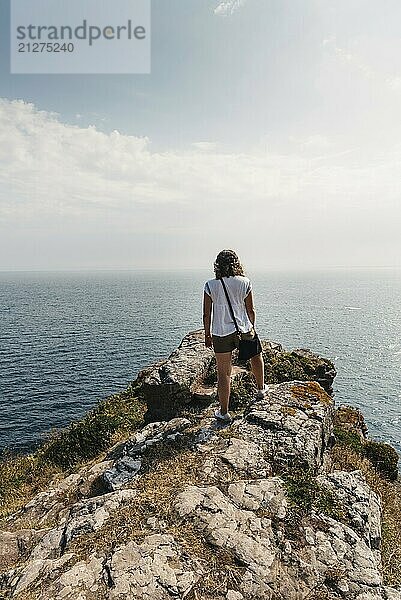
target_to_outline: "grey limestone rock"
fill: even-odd
[[[161,534],[154,534],[146,537],[140,545],[133,541],[116,549],[110,559],[107,566],[112,586],[109,593],[110,600],[124,600],[128,598],[146,600],[166,600],[170,598],[184,598],[199,578],[200,574],[196,572],[197,566],[184,556],[181,548],[171,535]]]
[[[67,548],[72,540],[84,534],[99,530],[110,516],[111,513],[129,501],[136,496],[136,490],[128,489],[109,493],[96,497],[83,500],[76,503],[72,506],[68,519],[63,531],[63,536],[62,543],[64,548]]]
[[[203,595],[203,582],[210,574],[211,566],[202,555],[204,549],[228,560],[216,573],[216,598],[230,600],[303,600],[307,598],[366,600],[401,600],[400,590],[383,585],[381,570],[381,506],[379,497],[370,489],[361,472],[330,472],[328,458],[334,423],[334,402],[329,393],[335,373],[329,362],[306,350],[293,351],[298,358],[310,360],[313,381],[292,381],[270,385],[263,401],[247,396],[230,424],[217,423],[211,407],[201,410],[190,419],[174,416],[197,393],[211,400],[210,389],[202,387],[202,377],[209,366],[213,353],[204,347],[202,330],[188,334],[169,358],[143,371],[137,379],[149,407],[148,417],[157,418],[124,441],[116,443],[102,459],[51,485],[3,522],[0,534],[0,595],[12,599],[26,593],[39,600],[126,600],[164,600],[186,598],[206,600],[210,595]],[[184,474],[160,516],[153,508],[158,494],[150,495],[151,510],[138,517],[137,494],[147,493],[140,484],[148,449],[157,446],[145,464],[148,472],[161,446],[168,443],[196,456],[188,461],[188,471],[195,464],[193,473]],[[313,503],[309,512],[301,511],[290,494],[288,476],[295,469],[305,470],[316,485],[336,499],[343,512],[330,512]],[[140,525],[129,540],[106,539],[93,556],[81,556],[75,541],[97,532],[107,534],[106,521],[127,502],[127,515]],[[265,356],[283,352],[281,345],[263,342]],[[221,572],[233,565],[242,575],[236,578],[220,578]],[[241,378],[244,372],[243,365],[234,371]],[[161,414],[175,418],[160,421]]]
[[[251,477],[258,477],[265,476],[271,472],[270,466],[264,456],[261,448],[257,444],[250,440],[232,437],[224,451],[217,455],[225,462],[232,466],[234,469],[245,472]]]
[[[21,593],[37,582],[42,580],[50,574],[56,575],[70,562],[73,557],[73,553],[67,553],[56,559],[36,559],[28,561],[22,568],[13,570],[7,573],[2,574],[0,582],[0,590],[6,590],[9,598],[16,598]]]
[[[381,542],[381,502],[379,496],[373,492],[366,482],[364,477],[360,471],[347,472],[339,471],[318,476],[317,479],[325,488],[331,490],[343,505],[347,512],[351,523],[351,527],[363,538],[368,546],[374,551],[379,551]],[[377,558],[380,567],[380,552],[377,552]]]
[[[236,560],[246,567],[239,591],[246,597],[257,599],[284,597],[289,599],[300,600],[313,589],[319,587],[327,592],[335,590],[339,594],[346,593],[348,597],[356,600],[363,593],[384,599],[384,590],[374,554],[362,538],[346,525],[324,515],[311,515],[310,526],[300,522],[299,541],[286,535],[287,503],[284,482],[277,478],[248,482],[237,482],[230,485],[226,494],[214,486],[201,487],[189,486],[177,496],[176,509],[182,518],[195,524],[211,545],[231,551]]]
[[[268,385],[268,400],[257,401],[253,403],[245,413],[245,422],[238,425],[241,429],[242,436],[252,439],[259,444],[277,465],[283,467],[300,464],[306,465],[315,471],[319,471],[323,465],[324,452],[328,447],[333,428],[334,408],[334,403],[331,397],[315,382],[294,381],[278,384]]]
[[[179,347],[162,363],[158,363],[153,370],[146,370],[146,377],[140,377],[142,392],[147,403],[148,411],[147,415],[148,420],[158,420],[172,418],[177,412],[178,408],[190,402],[192,398],[192,386],[196,385],[202,377],[213,356],[213,351],[205,346],[203,329],[188,333],[183,339]]]
[[[137,477],[142,465],[142,455],[150,447],[165,441],[173,441],[180,436],[182,431],[189,427],[191,423],[188,419],[180,418],[175,418],[167,422],[154,422],[149,424],[126,441],[113,450],[111,455],[116,457],[111,467],[103,472],[102,477],[104,483],[107,489],[114,491],[126,485]]]
[[[33,548],[27,560],[18,567],[3,573],[3,580],[0,586],[10,590],[12,598],[23,590],[65,564],[66,560],[70,560],[74,556],[66,551],[72,540],[83,535],[100,529],[108,519],[113,511],[136,495],[135,490],[120,490],[111,493],[77,502],[70,508],[69,515],[61,526],[51,529],[45,530],[39,541]]]
[[[55,560],[53,565],[48,565],[45,575],[49,578],[50,582],[48,586],[37,592],[37,596],[38,600],[53,600],[57,599],[66,600],[93,600],[104,597],[102,593],[106,590],[106,586],[103,580],[103,572],[104,560],[102,557],[94,556],[87,561],[81,560],[72,565],[68,565],[68,561],[66,561],[66,569],[60,574]],[[74,556],[70,555],[70,559]],[[53,566],[53,570],[49,569]]]
[[[28,555],[33,547],[46,535],[49,530],[47,527],[39,530],[26,528],[26,529],[11,531],[0,531],[0,570],[4,570],[10,567],[24,557]]]
[[[384,591],[385,597],[384,595],[385,600],[401,600],[401,588],[396,589],[398,588],[387,586],[384,587]]]

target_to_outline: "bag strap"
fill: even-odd
[[[226,286],[223,280],[223,278],[220,279],[223,286],[224,290],[227,300],[230,309],[231,315],[233,320],[238,334],[240,335],[241,333],[240,331],[236,320],[234,314],[230,299],[227,291]]]

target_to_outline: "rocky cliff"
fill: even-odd
[[[132,386],[140,402],[146,403],[145,425],[63,479],[56,478],[18,510],[2,518],[0,536],[0,597],[24,599],[109,600],[135,599],[166,600],[171,598],[206,599],[322,600],[326,599],[401,600],[400,587],[384,584],[382,552],[382,496],[373,490],[361,469],[338,469],[339,447],[351,442],[361,448],[375,473],[389,482],[397,478],[395,454],[369,451],[362,415],[349,407],[335,408],[331,388],[336,373],[333,364],[308,350],[285,351],[278,343],[263,342],[269,398],[255,401],[253,381],[246,364],[234,364],[231,405],[234,420],[229,426],[214,420],[216,374],[213,353],[204,346],[202,331],[189,333],[169,358],[142,371]]]

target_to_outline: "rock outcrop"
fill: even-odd
[[[148,419],[155,420],[170,418],[176,414],[180,409],[191,401],[195,387],[201,380],[213,357],[213,353],[211,349],[206,348],[203,342],[203,331],[196,331],[184,338],[178,348],[164,361],[139,373],[139,379],[141,383],[141,391],[148,407]]]
[[[184,337],[179,347],[165,360],[140,372],[138,378],[141,384],[141,392],[148,408],[147,419],[151,421],[170,419],[175,416],[186,406],[192,403],[198,403],[203,400],[208,403],[215,394],[215,384],[217,377],[213,351],[205,347],[203,329],[191,333]],[[334,366],[330,361],[321,357],[307,349],[298,349],[287,353],[279,343],[267,341],[262,342],[264,360],[267,367],[266,372],[267,380],[276,383],[293,380],[317,381],[327,393],[332,393],[332,384],[336,374]],[[234,359],[234,378],[249,371],[249,364],[242,363]]]
[[[266,400],[255,400],[247,365],[236,364],[232,384],[245,394],[231,424],[219,424],[213,417],[214,407],[200,405],[214,397],[201,390],[214,390],[213,353],[204,347],[200,331],[189,334],[167,360],[142,372],[137,379],[138,390],[148,402],[148,417],[166,415],[170,418],[150,422],[128,439],[113,446],[100,460],[53,484],[16,513],[4,519],[0,533],[1,553],[0,596],[4,598],[51,600],[133,599],[164,600],[175,598],[229,600],[323,600],[347,598],[354,600],[401,600],[401,591],[383,584],[381,572],[381,500],[370,488],[360,471],[347,472],[331,470],[330,450],[335,440],[333,433],[335,406],[330,392],[335,372],[331,363],[304,349],[287,353],[276,343],[264,343],[265,360],[275,360],[286,369],[292,364],[301,378],[269,384]],[[280,366],[279,379],[285,377]]]

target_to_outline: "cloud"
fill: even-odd
[[[397,73],[388,73],[388,65],[390,62],[385,54],[381,55],[383,51],[383,45],[382,40],[377,41],[369,39],[367,40],[361,39],[353,41],[356,49],[349,50],[343,47],[338,44],[336,36],[330,36],[322,40],[322,46],[334,53],[337,59],[342,63],[346,65],[355,73],[361,74],[366,80],[370,80],[376,87],[380,85],[384,86],[388,89],[397,92],[401,91],[401,76]],[[389,48],[386,48],[387,54],[397,55],[398,47],[392,47],[389,43]],[[374,47],[377,48],[377,54],[374,55],[375,61],[370,62],[368,58],[369,52],[372,52]]]
[[[401,76],[394,76],[392,77],[388,77],[385,81],[389,88],[397,91],[401,91]]]
[[[394,163],[397,155],[393,153],[389,162],[385,155],[380,161],[380,170],[375,169],[376,157],[354,167],[347,156],[342,164],[330,164],[330,156],[341,155],[325,135],[316,133],[302,138],[294,137],[295,149],[290,155],[271,152],[235,153],[217,150],[217,144],[210,142],[194,142],[187,151],[151,152],[149,138],[129,136],[115,130],[108,134],[101,132],[94,127],[83,127],[62,123],[55,114],[39,110],[29,102],[3,100],[0,104],[0,212],[1,217],[16,215],[33,220],[44,214],[77,217],[110,214],[127,211],[137,211],[144,206],[155,207],[165,205],[190,211],[198,201],[215,206],[218,213],[223,205],[240,205],[245,200],[259,206],[297,204],[301,199],[305,207],[311,206],[323,196],[330,195],[335,189],[339,196],[337,203],[341,203],[341,195],[354,195],[353,201],[358,203],[358,195],[366,202],[365,194],[373,183],[376,188],[383,184],[383,169]],[[316,159],[323,160],[328,149],[327,164],[316,170]],[[376,185],[372,180],[372,173],[377,179]]]
[[[292,153],[262,152],[229,152],[220,150],[211,142],[195,142],[185,151],[151,152],[148,138],[131,136],[116,131],[106,134],[93,127],[81,127],[64,123],[54,114],[39,110],[28,102],[2,99],[0,103],[0,229],[9,249],[17,231],[23,232],[23,241],[41,231],[75,237],[82,231],[82,240],[93,234],[117,240],[125,234],[131,239],[164,239],[170,235],[172,249],[180,235],[189,236],[193,245],[200,238],[207,244],[225,232],[235,239],[263,244],[263,227],[270,228],[266,244],[308,238],[314,256],[316,236],[330,228],[341,237],[342,228],[371,226],[377,236],[387,225],[378,223],[378,201],[380,197],[380,218],[395,223],[400,216],[399,199],[401,188],[399,173],[401,147],[367,157],[337,146],[323,134],[312,134],[302,139],[298,138]],[[44,247],[44,256],[50,256],[54,250],[53,245]],[[385,239],[390,239],[392,234],[387,231]]]
[[[214,10],[214,14],[219,16],[226,17],[230,16],[233,14],[245,4],[247,0],[225,0],[220,2]]]
[[[150,216],[147,207],[170,206],[171,212],[177,207],[190,213],[200,201],[209,206],[215,204],[214,212],[225,213],[221,206],[225,204],[240,204],[245,196],[255,202],[276,201],[277,194],[283,199],[292,193],[295,179],[289,174],[283,178],[281,174],[301,168],[295,159],[279,159],[275,156],[217,152],[214,143],[197,141],[188,151],[151,153],[148,139],[121,134],[117,130],[105,135],[92,126],[87,128],[63,123],[53,114],[38,110],[34,105],[21,101],[1,100],[0,105],[0,217],[4,220],[15,218],[27,223],[37,222],[44,217],[67,217],[88,222],[129,214],[136,217],[130,223],[134,229],[145,225],[156,225],[158,216]]]
[[[335,36],[330,36],[328,37],[323,39],[322,43],[322,47],[323,46],[331,45],[336,40]]]
[[[289,141],[298,145],[301,151],[305,150],[314,152],[313,151],[317,152],[326,151],[330,149],[332,144],[328,137],[319,133],[315,133],[310,135],[305,138],[301,138],[294,136],[289,136]]]
[[[192,145],[195,149],[205,151],[209,151],[217,149],[217,144],[214,142],[201,141],[199,142],[193,142]]]

